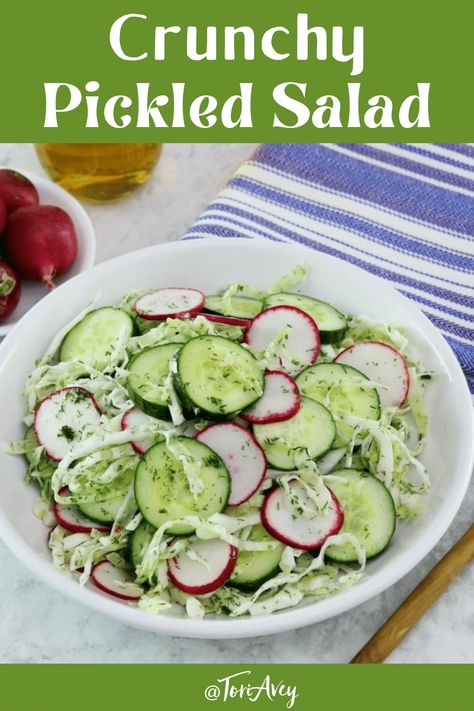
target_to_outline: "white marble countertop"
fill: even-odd
[[[397,607],[428,571],[468,528],[474,507],[474,492],[472,488],[449,531],[420,565],[395,586],[362,606],[328,621],[307,628],[273,636],[247,640],[205,641],[165,637],[124,626],[63,597],[32,576],[0,541],[0,564],[2,583],[0,587],[0,663],[76,662],[80,663],[233,662],[343,663],[348,661]],[[127,200],[104,206],[86,206],[97,231],[98,261],[138,248],[179,238],[252,150],[250,145],[183,145],[166,145],[159,167],[151,181],[139,192]],[[463,572],[410,633],[388,661],[395,663],[474,663],[474,565]],[[31,145],[0,144],[0,164],[41,172]]]

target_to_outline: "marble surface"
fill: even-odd
[[[2,583],[0,587],[0,663],[99,662],[133,663],[176,662],[232,662],[345,663],[354,655],[442,556],[468,528],[474,508],[474,491],[472,487],[449,531],[418,567],[392,588],[358,608],[325,622],[307,628],[273,636],[247,640],[215,641],[189,640],[162,636],[130,628],[107,618],[63,597],[30,574],[0,541],[0,564]],[[98,245],[98,261],[138,248],[179,238],[254,147],[247,145],[201,145],[167,145],[159,166],[151,181],[138,193],[125,201],[105,206],[86,206],[96,228]],[[463,572],[409,634],[389,659],[389,663],[474,663],[474,565]],[[0,164],[36,171],[41,171],[31,145],[0,144]]]

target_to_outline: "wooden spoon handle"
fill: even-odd
[[[438,563],[409,596],[350,662],[353,663],[381,663],[394,650],[409,631],[462,570],[474,558],[474,524],[466,533]]]

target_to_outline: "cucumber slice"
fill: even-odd
[[[366,419],[378,420],[380,416],[380,400],[376,386],[366,385],[360,381],[369,381],[364,374],[352,367],[337,363],[320,363],[307,368],[297,377],[296,382],[302,395],[325,404],[334,416],[352,415]]]
[[[213,417],[220,417],[239,412],[248,407],[262,396],[264,388],[264,375],[256,359],[249,351],[238,344],[220,336],[199,336],[188,341],[179,352],[177,359],[177,370],[175,381],[177,391],[185,405],[189,410]]]
[[[27,429],[24,436],[24,441],[27,450],[23,453],[29,467],[34,464],[34,452],[40,445],[35,432],[34,425],[30,425]],[[45,477],[52,476],[56,468],[53,460],[48,457],[43,453],[35,465],[35,469]]]
[[[153,417],[161,419],[170,419],[169,406],[169,401],[163,390],[165,380],[169,373],[172,359],[181,347],[182,343],[171,343],[146,349],[133,358],[128,367],[128,388],[131,399],[140,410]]]
[[[161,322],[152,321],[140,318],[139,316],[135,316],[134,320],[135,328],[136,332],[141,335],[159,326]]]
[[[110,498],[106,495],[110,493],[111,487],[110,483],[98,489],[95,501],[78,503],[77,505],[80,511],[87,517],[94,521],[101,523],[113,523],[128,493],[129,488],[133,480],[136,467],[136,463],[134,462],[116,478],[113,486],[125,493]],[[90,468],[89,472],[92,468],[98,475],[103,474],[111,463],[107,461],[103,461]],[[131,498],[124,512],[124,516],[132,516],[137,509],[137,506],[133,496]]]
[[[59,361],[66,361],[75,360],[83,363],[98,370],[104,370],[108,364],[111,355],[122,340],[131,337],[134,331],[134,323],[131,317],[122,309],[115,307],[103,307],[90,312],[66,334],[59,348]]]
[[[229,584],[239,589],[251,591],[256,589],[267,580],[273,577],[280,572],[279,565],[285,546],[270,536],[262,525],[258,524],[253,527],[247,540],[258,542],[263,542],[272,541],[278,544],[274,549],[263,551],[249,551],[243,550],[239,552],[236,565],[229,581]]]
[[[303,397],[301,406],[297,414],[288,420],[281,422],[259,425],[254,425],[253,429],[255,437],[264,450],[269,465],[276,469],[291,471],[297,468],[299,458],[306,449],[307,458],[314,459],[320,457],[331,448],[336,436],[336,426],[333,418],[328,409],[321,404],[309,398]]]
[[[118,496],[107,500],[92,502],[78,504],[79,510],[86,516],[92,520],[101,523],[113,523],[123,503],[125,496]],[[132,514],[134,509],[136,506],[133,501],[130,506],[130,514]]]
[[[342,469],[332,472],[329,486],[339,501],[344,513],[344,522],[340,533],[352,533],[364,548],[368,559],[375,557],[387,548],[395,531],[396,525],[396,511],[393,499],[389,491],[382,482],[372,475],[365,471],[352,469]],[[326,555],[336,562],[347,563],[357,562],[357,557],[353,548],[349,543],[344,545],[330,546],[327,550]],[[338,480],[331,477],[338,477]]]
[[[40,445],[35,433],[34,426],[32,425],[27,428],[24,437],[24,442],[26,449],[24,455],[29,465],[33,464],[33,456],[34,452]]]
[[[263,301],[252,297],[234,296],[225,305],[221,296],[217,295],[206,296],[205,303],[205,311],[225,316],[247,319],[251,319],[263,309]]]
[[[230,492],[230,476],[221,458],[206,445],[188,437],[179,437],[171,440],[171,449],[175,445],[180,448],[189,465],[193,467],[204,485],[202,491],[194,497],[191,492],[189,482],[183,467],[183,462],[174,455],[165,442],[161,442],[155,445],[144,454],[137,467],[135,478],[135,496],[140,510],[145,519],[157,529],[165,523],[186,516],[195,515],[206,519],[213,514],[222,511],[226,506]],[[187,524],[178,524],[168,529],[168,533],[174,535],[187,535],[194,532],[194,528]]]
[[[331,305],[323,301],[308,296],[287,292],[281,292],[268,296],[265,301],[265,308],[280,305],[286,305],[296,307],[307,313],[317,324],[320,334],[322,343],[335,343],[340,341],[343,337],[347,327],[347,320],[344,314]]]
[[[148,547],[156,530],[155,528],[146,521],[142,521],[132,534],[130,540],[130,557],[135,571],[142,562],[144,550]]]

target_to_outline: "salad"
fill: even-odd
[[[153,614],[179,605],[193,619],[209,614],[257,615],[295,606],[305,597],[321,598],[353,586],[364,573],[366,561],[383,553],[395,534],[397,521],[417,516],[430,479],[419,457],[426,439],[428,422],[422,398],[430,376],[412,356],[403,330],[363,315],[347,315],[325,302],[296,290],[305,279],[305,265],[298,265],[265,291],[235,283],[219,293],[206,296],[193,288],[169,287],[127,294],[118,305],[88,308],[58,333],[25,384],[25,439],[3,444],[3,450],[27,457],[27,480],[39,486],[40,497],[34,511],[50,528],[48,544],[55,567]]]

